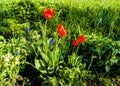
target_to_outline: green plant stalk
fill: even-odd
[[[37,53],[33,44],[31,44],[32,47],[34,51],[36,56],[37,56]]]
[[[101,59],[101,57],[100,48],[96,46],[97,47],[95,47],[98,53],[99,59],[100,61]]]
[[[91,59],[90,63],[88,67],[88,72],[91,66],[92,66],[93,58],[91,56]]]
[[[43,33],[43,40],[45,43],[45,52],[47,55],[48,50],[48,46],[46,38],[46,31],[47,33],[46,29],[48,20],[45,21],[45,26],[43,30],[44,30]]]
[[[58,47],[60,42],[60,39],[58,39],[56,45],[55,49],[56,51]]]
[[[45,21],[44,34],[43,32],[44,35],[44,39],[46,35],[46,29],[48,20]]]
[[[78,50],[79,48],[81,44],[80,43],[76,50],[76,56],[78,52]]]

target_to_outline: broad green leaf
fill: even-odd
[[[79,56],[75,58],[77,59],[74,61],[74,64],[76,65],[80,62],[82,61],[83,56]]]
[[[44,61],[35,59],[35,65],[36,69],[37,69],[44,74],[48,73],[47,72],[46,70],[46,66],[44,62]]]
[[[38,50],[39,50],[43,60],[46,61],[47,64],[49,62],[49,58],[48,55],[43,52],[42,51],[39,47]]]
[[[107,73],[110,72],[110,66],[108,65],[106,65],[105,69]]]
[[[40,67],[40,65],[39,60],[35,59],[35,66],[38,70]]]

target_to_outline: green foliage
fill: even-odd
[[[33,22],[41,20],[40,19],[40,15],[42,15],[42,11],[41,13],[42,9],[40,8],[44,8],[38,4],[40,3],[35,3],[35,2],[28,0],[24,0],[26,1],[21,1],[17,3],[14,7],[14,9],[12,9],[12,11],[16,20],[19,20],[19,23],[29,22],[33,23]]]
[[[97,1],[95,2],[92,1],[88,4],[84,2],[86,1],[81,1],[81,3],[71,2],[74,4],[70,4],[70,1],[67,5],[64,1],[65,4],[61,3],[61,1],[58,2],[60,3],[54,2],[56,3],[50,3],[41,2],[43,1],[36,3],[35,1],[23,0],[25,1],[21,1],[15,4],[16,3],[11,3],[10,5],[6,5],[5,8],[3,7],[5,6],[1,6],[1,8],[3,8],[5,9],[1,11],[3,16],[2,19],[7,18],[15,18],[19,23],[23,23],[30,22],[31,26],[32,24],[33,26],[34,22],[39,22],[39,20],[43,21],[44,20],[43,15],[43,8],[47,7],[52,8],[54,8],[56,11],[60,11],[57,16],[55,14],[55,18],[51,21],[53,21],[53,23],[50,23],[50,27],[54,27],[55,28],[54,22],[61,21],[61,23],[71,24],[69,25],[74,27],[73,28],[77,28],[77,26],[73,24],[78,24],[80,28],[84,28],[85,32],[93,32],[97,33],[98,31],[104,33],[102,34],[104,37],[106,36],[110,37],[114,39],[119,39],[120,34],[119,19],[120,19],[118,15],[119,15],[119,7],[116,7],[119,2],[115,3],[115,1],[113,6],[109,5],[112,4],[108,1],[109,2],[102,2]],[[74,31],[72,28],[71,26],[70,28],[72,33]],[[100,5],[100,3],[102,3],[104,4]],[[8,9],[8,7],[10,8],[12,9]],[[67,27],[69,26],[67,25],[66,25]],[[77,5],[74,5],[75,4]],[[78,6],[79,5],[81,6]]]
[[[24,68],[24,65],[23,65],[26,59],[26,53],[27,55],[25,48],[24,50],[25,43],[22,42],[22,40],[20,41],[16,39],[13,38],[7,42],[5,38],[4,40],[4,37],[1,36],[0,47],[0,70],[1,68],[0,73],[0,85],[14,85],[18,82],[16,81],[18,73],[22,70],[19,70]],[[18,52],[18,55],[15,53]]]
[[[119,24],[120,19],[120,15],[119,2],[115,1],[113,5],[110,1],[89,1],[89,3],[83,0],[79,0],[73,1],[69,1],[69,2],[61,0],[57,2],[51,3],[53,2],[39,1],[26,0],[22,0],[15,3],[4,4],[0,4],[0,85],[9,85],[14,86],[19,83],[17,82],[19,74],[23,73],[28,70],[26,69],[28,65],[32,67],[35,71],[31,71],[28,67],[29,72],[32,73],[34,77],[28,82],[30,83],[38,78],[41,79],[40,83],[44,86],[48,85],[49,86],[87,86],[87,80],[92,80],[98,78],[104,85],[108,86],[112,86],[114,85],[112,81],[103,77],[98,77],[107,75],[110,76],[115,76],[119,75],[120,71],[120,22]],[[52,20],[46,20],[43,15],[44,8],[53,8],[55,11],[55,15]],[[67,36],[62,38],[59,37],[56,28],[58,24],[63,24],[67,32]],[[85,35],[85,42],[76,47],[72,45],[72,41],[80,35]],[[50,39],[54,39],[54,43],[50,43]],[[26,27],[30,29],[30,31],[26,31]],[[30,74],[26,76],[31,77]],[[118,81],[120,81],[119,78],[118,76]],[[26,84],[22,83],[23,86]],[[37,73],[33,72],[37,71]],[[34,75],[38,75],[37,77]],[[116,70],[117,67],[117,72]]]

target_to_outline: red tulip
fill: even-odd
[[[73,40],[73,42],[72,42],[74,46],[78,46],[79,45],[79,41],[77,40]]]
[[[59,24],[57,28],[59,33],[60,32],[63,30],[64,30],[64,26],[60,24]]]
[[[66,36],[67,32],[67,31],[63,29],[64,30],[59,31],[59,36],[62,37]]]
[[[47,19],[52,19],[54,15],[54,10],[49,8],[45,8],[44,11],[44,17]]]
[[[66,36],[67,32],[67,30],[65,30],[63,25],[59,24],[57,28],[58,32],[60,37],[62,37]]]
[[[85,40],[85,38],[82,34],[81,37],[80,35],[78,39],[79,41],[79,42],[83,43]]]

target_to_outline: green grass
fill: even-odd
[[[98,84],[103,84],[107,86],[112,85],[119,83],[119,79],[120,67],[120,22],[119,24],[120,18],[120,1],[118,0],[58,0],[40,0],[32,1],[18,0],[5,1],[0,0],[0,7],[0,44],[1,42],[0,51],[0,68],[3,70],[0,70],[0,85],[10,85],[14,86],[16,84],[20,84],[20,85],[24,84],[29,86],[32,81],[35,84],[41,84],[45,85],[58,86],[59,83],[61,86],[68,85],[73,85],[77,86],[81,85],[85,86],[94,81],[91,85],[95,83]],[[43,15],[44,8],[49,8],[54,9],[55,13],[54,17],[45,24],[46,20]],[[57,28],[58,24],[62,24],[68,32],[66,37],[62,38],[58,36]],[[78,38],[79,35],[84,35],[86,40],[77,47],[73,46],[72,41]],[[55,42],[54,44],[49,44],[49,39],[53,38]],[[22,82],[26,83],[20,83],[18,78],[19,74],[22,78]],[[30,32],[27,32],[25,28],[29,26],[30,28]],[[3,65],[7,61],[9,65]],[[28,80],[24,82],[24,77]],[[112,77],[114,81],[111,80],[111,76]],[[20,64],[16,64],[17,61]],[[18,55],[15,53],[18,52]],[[34,81],[38,80],[38,82]],[[117,67],[117,72],[116,70]]]

